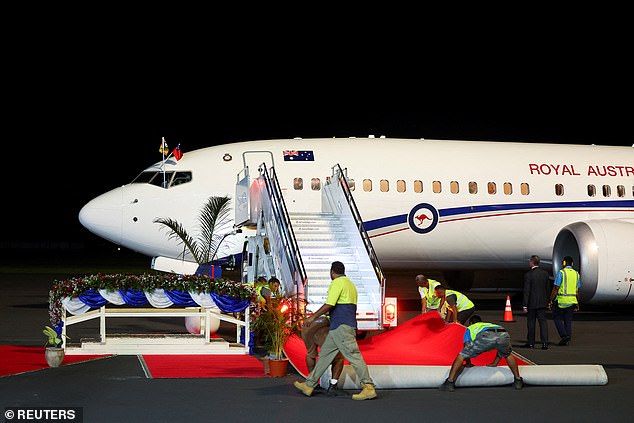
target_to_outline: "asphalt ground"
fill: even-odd
[[[9,376],[0,378],[0,407],[83,407],[83,422],[191,422],[219,420],[230,422],[338,422],[342,421],[379,422],[397,421],[482,422],[629,422],[634,421],[632,399],[634,388],[634,306],[593,307],[584,305],[573,322],[573,342],[568,346],[560,347],[554,324],[549,322],[550,346],[548,350],[514,348],[517,353],[538,364],[602,364],[610,381],[604,386],[527,386],[519,392],[510,386],[459,388],[454,392],[441,392],[435,389],[413,389],[379,390],[377,399],[359,402],[350,400],[349,395],[330,397],[318,391],[309,399],[293,388],[293,381],[302,379],[292,368],[284,378],[234,379],[148,379],[136,356],[119,356]],[[40,346],[44,344],[43,326],[48,323],[48,291],[53,281],[71,276],[99,272],[143,272],[149,269],[149,259],[119,252],[105,257],[88,257],[73,251],[46,257],[27,254],[5,255],[0,267],[0,344]],[[497,295],[473,295],[477,310],[484,320],[500,323],[507,328],[515,347],[526,343],[526,322],[517,295],[511,295],[514,322],[502,322],[506,296],[502,293]],[[403,322],[417,314],[419,301],[413,281],[388,281],[387,296],[399,296],[399,321]],[[122,320],[120,330],[171,332],[182,331],[182,321],[154,319],[150,323]],[[236,330],[222,324],[218,333],[230,341]],[[95,329],[87,325],[84,330],[89,333]]]

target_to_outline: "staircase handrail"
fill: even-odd
[[[379,262],[369,236],[366,230],[347,181],[347,167],[346,169],[346,174],[338,163],[332,167],[332,178],[325,183],[330,184],[335,177],[342,188],[346,199],[352,213],[352,216],[358,229],[374,270],[379,281],[380,281],[382,294],[382,303],[384,303],[385,287],[385,280],[380,262]]]
[[[294,274],[299,274],[303,287],[306,287],[307,276],[288,212],[281,190],[277,176],[274,167],[271,168],[271,173],[270,175],[265,164],[260,165],[260,171],[263,175],[267,193],[272,206],[272,210],[275,215],[275,219],[282,236],[282,240],[289,263]]]

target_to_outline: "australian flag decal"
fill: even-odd
[[[314,161],[314,155],[312,150],[283,150],[284,161]]]

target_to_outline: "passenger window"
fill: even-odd
[[[625,187],[622,185],[618,185],[617,188],[617,196],[620,197],[625,197]]]
[[[504,194],[507,195],[511,195],[513,191],[512,188],[512,184],[508,182],[507,182],[505,183],[504,184]]]
[[[478,190],[478,187],[477,182],[471,181],[469,183],[469,193],[472,194],[477,194]]]
[[[294,178],[294,183],[293,183],[295,191],[296,190],[303,190],[303,179],[301,178]]]
[[[459,191],[459,183],[456,181],[451,181],[450,184],[450,192],[454,194],[457,194]]]
[[[347,183],[350,190],[350,191],[354,191],[355,189],[355,183],[354,179],[347,179]]]
[[[528,183],[521,183],[521,194],[524,195],[528,195],[530,194],[530,190],[529,185]]]
[[[564,194],[564,188],[563,184],[556,184],[555,187],[555,194],[558,196],[563,196]]]
[[[314,190],[320,190],[321,188],[321,182],[319,178],[312,178],[311,181],[311,189]]]
[[[372,181],[369,179],[364,179],[363,184],[363,188],[365,192],[369,192],[372,191]]]
[[[433,181],[432,184],[432,191],[435,193],[440,193],[442,190],[442,185],[440,181]]]
[[[587,187],[588,196],[593,197],[597,196],[596,195],[596,189],[595,185],[591,184],[590,183]]]
[[[419,193],[423,192],[423,185],[422,181],[418,180],[415,180],[414,183],[414,192]],[[633,188],[634,190],[634,187]]]
[[[611,195],[611,187],[608,185],[603,185],[602,189],[603,191],[603,196],[606,197],[610,197]]]
[[[385,192],[389,191],[389,182],[390,181],[384,179],[380,180],[380,190],[381,192]]]
[[[406,190],[406,184],[404,180],[397,180],[397,191],[400,192],[405,192]]]
[[[488,193],[491,194],[496,194],[497,190],[495,182],[488,182],[487,187]]]

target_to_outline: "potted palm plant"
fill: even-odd
[[[58,367],[63,361],[66,353],[62,347],[63,342],[62,339],[62,322],[59,322],[55,329],[49,326],[45,326],[43,332],[47,339],[45,346],[45,357],[47,362],[50,367]]]
[[[225,237],[230,234],[229,230],[230,218],[230,198],[226,196],[222,197],[210,197],[204,205],[200,212],[198,219],[199,226],[197,239],[191,236],[180,222],[170,218],[155,218],[153,222],[164,226],[169,229],[168,238],[175,239],[184,247],[183,254],[183,258],[192,258],[197,262],[199,266],[211,262],[218,252],[220,246]],[[223,236],[223,231],[226,232]]]
[[[288,364],[288,360],[284,354],[284,347],[288,339],[294,334],[299,334],[300,327],[303,316],[303,308],[299,306],[296,298],[287,296],[281,296],[279,297],[273,297],[265,304],[252,309],[251,318],[253,330],[261,333],[263,342],[268,354],[270,373],[273,377],[285,376]]]
[[[160,217],[152,221],[169,229],[168,238],[177,240],[183,247],[183,258],[192,258],[198,265],[197,274],[207,274],[214,277],[220,277],[221,273],[220,268],[213,265],[212,261],[219,251],[220,246],[227,236],[241,231],[227,232],[230,224],[230,199],[228,196],[210,197],[203,206],[198,217],[198,238],[194,237],[188,233],[183,224],[173,219]],[[185,325],[189,333],[196,334],[200,332],[200,317],[185,317]],[[221,321],[212,317],[212,323],[219,325]]]

